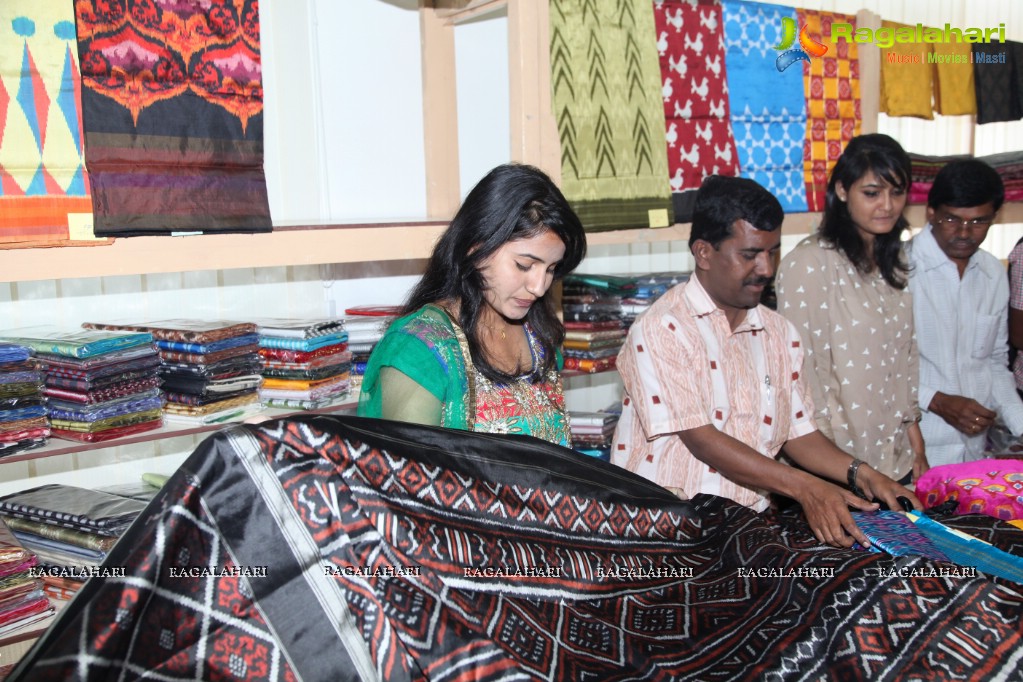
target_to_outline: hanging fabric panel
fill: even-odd
[[[662,81],[662,95],[666,125],[667,161],[676,222],[691,221],[696,191],[706,176],[712,174],[735,176],[739,174],[738,159],[729,116],[724,49],[724,35],[721,4],[716,0],[701,0],[697,4],[679,0],[666,0],[653,4]]]
[[[1020,120],[1023,116],[1023,102],[1021,98],[1020,70],[1023,66],[1023,45],[1010,41],[1000,45],[996,40],[986,44],[973,43],[973,70],[975,82],[977,117],[977,124]]]
[[[79,97],[80,82],[75,45],[74,16],[70,4],[25,0],[4,0],[0,5],[0,248],[58,245],[69,239],[69,222],[79,217],[87,223],[92,210],[83,160]]]
[[[933,99],[935,112],[944,115],[976,115],[976,99],[972,66],[970,62],[971,44],[966,42],[933,43],[932,48],[935,54],[935,73]]]
[[[891,116],[911,116],[926,119],[932,119],[933,70],[928,58],[932,45],[928,43],[912,43],[895,41],[891,48],[881,49],[881,78],[880,111]],[[912,32],[917,28],[890,21],[882,21],[882,28],[892,32]]]
[[[779,52],[773,48],[783,40],[782,27],[798,18],[793,8],[736,0],[723,1],[730,115],[742,176],[755,180],[774,194],[787,212],[807,210],[803,163],[804,143],[807,121],[803,81],[797,68],[779,72],[776,63]]]
[[[75,5],[82,74],[86,161],[92,178],[96,234],[102,236],[129,236],[200,232],[268,232],[271,226],[263,166],[263,114],[258,6],[257,0],[216,0],[207,3],[143,4],[129,12],[124,4],[76,0]]]
[[[588,231],[629,228],[667,226],[673,222],[671,196],[663,137],[665,127],[652,4],[647,0],[552,0],[550,5],[552,106],[558,127],[562,160],[562,190]]]
[[[807,208],[811,211],[823,211],[828,179],[831,171],[849,140],[860,133],[862,117],[859,71],[858,47],[855,42],[840,40],[834,43],[827,42],[828,52],[823,56],[803,61],[803,81],[808,120],[804,145],[804,172],[806,187]],[[822,42],[832,35],[832,23],[849,23],[855,32],[856,16],[808,10],[798,10],[798,24],[812,37]]]

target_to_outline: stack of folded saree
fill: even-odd
[[[608,275],[571,274],[564,279],[562,291],[563,314],[566,333],[563,349],[565,370],[592,373],[614,369],[616,357],[625,339],[627,328],[622,309],[622,299],[635,291],[635,284],[632,278]]]
[[[0,518],[0,637],[5,636],[15,631],[37,622],[53,614],[54,609],[43,590],[43,581],[32,573],[38,562],[37,557],[30,551],[23,547]]]
[[[381,306],[365,305],[345,309],[345,323],[348,334],[349,349],[352,353],[351,389],[353,394],[358,392],[370,354],[400,310],[397,306]]]
[[[606,411],[590,412],[586,411],[569,411],[572,450],[606,461],[610,461],[610,454],[611,442],[621,413]]]
[[[689,280],[690,272],[662,272],[638,275],[635,277],[636,289],[622,300],[622,307],[623,317],[627,326],[631,326],[637,317],[648,309],[651,304],[670,289]]]
[[[50,434],[50,428],[47,418],[45,400],[42,393],[44,375],[31,360],[32,352],[28,347],[12,344],[0,344],[0,458],[28,449],[45,445]]]
[[[573,273],[564,279],[562,299],[566,334],[564,346],[565,369],[593,373],[614,369],[616,358],[630,326],[650,305],[671,288],[688,280],[689,272],[657,272],[634,275],[602,275]]]
[[[926,204],[930,189],[938,172],[951,160],[970,158],[969,156],[960,155],[934,156],[913,153],[909,153],[911,164],[911,185],[909,189],[908,204]]]
[[[143,323],[85,323],[86,328],[147,331],[151,333],[159,350],[160,374],[165,402],[163,415],[167,420],[196,424],[212,424],[240,419],[259,411],[258,390],[262,382],[258,352],[258,337],[256,325],[250,322],[208,321],[173,319]]]
[[[617,355],[624,341],[627,332],[621,322],[608,321],[591,323],[565,322],[566,330],[564,343],[565,369],[592,373],[614,369]]]
[[[348,347],[344,319],[299,319],[291,320],[269,319],[258,322],[261,365],[263,383],[259,393],[261,403],[267,407],[294,409],[317,409],[339,403],[349,396],[352,359],[352,354]]]
[[[53,603],[59,606],[74,596],[90,573],[103,562],[123,531],[119,524],[134,519],[138,512],[157,493],[157,488],[142,484],[128,484],[95,490],[58,486],[5,498],[6,505],[0,513],[16,539],[27,549],[32,551],[47,570],[42,574],[43,588]],[[71,525],[54,523],[58,510],[72,520]],[[108,518],[112,520],[108,530],[86,520],[98,521]]]
[[[122,332],[89,329],[65,332],[37,328],[13,333],[7,340],[29,346],[35,351],[36,360],[45,374],[44,394],[48,401],[47,410],[52,436],[83,442],[105,441],[158,428],[162,425],[162,402],[158,372],[159,361],[151,334],[143,332]]]
[[[1005,192],[1005,202],[1023,201],[1023,151],[1011,151],[979,157],[978,158],[992,166],[998,173],[1003,181]]]
[[[635,283],[632,277],[622,276],[574,273],[564,277],[562,288],[563,311],[565,316],[565,321],[582,322],[600,322],[621,320],[621,300],[635,292]]]
[[[81,585],[106,558],[108,553],[127,528],[147,505],[146,501],[102,491],[58,484],[50,484],[0,497],[0,516],[21,545],[32,552],[44,568],[43,581],[53,580],[56,587],[72,591]]]

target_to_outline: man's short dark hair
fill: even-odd
[[[697,194],[689,241],[690,249],[697,239],[710,243],[715,249],[726,239],[732,236],[732,226],[738,220],[745,220],[758,230],[774,231],[781,227],[784,217],[784,212],[780,203],[769,191],[754,181],[746,178],[712,175],[705,178]]]
[[[980,206],[991,203],[996,211],[1003,205],[1005,193],[1003,181],[995,169],[980,159],[971,158],[951,160],[938,173],[928,194],[928,206],[935,209],[941,206],[945,206],[962,208]]]

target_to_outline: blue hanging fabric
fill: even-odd
[[[807,211],[806,192],[803,171],[803,154],[807,120],[806,105],[801,68],[789,68],[778,58],[786,53],[777,47],[785,45],[785,28],[797,23],[796,9],[737,0],[723,0],[725,55],[731,123],[739,160],[740,174],[761,184],[778,198],[786,212]]]

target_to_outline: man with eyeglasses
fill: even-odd
[[[998,173],[989,165],[975,158],[950,161],[937,175],[928,196],[927,226],[910,241],[907,251],[911,268],[909,288],[913,295],[914,318],[920,359],[919,403],[924,409],[921,426],[930,466],[982,459],[984,454],[987,430],[999,420],[1016,436],[1023,434],[1023,403],[1015,389],[1015,381],[1008,365],[1008,313],[1009,291],[1005,268],[994,256],[980,248],[1004,200],[1004,186]]]

